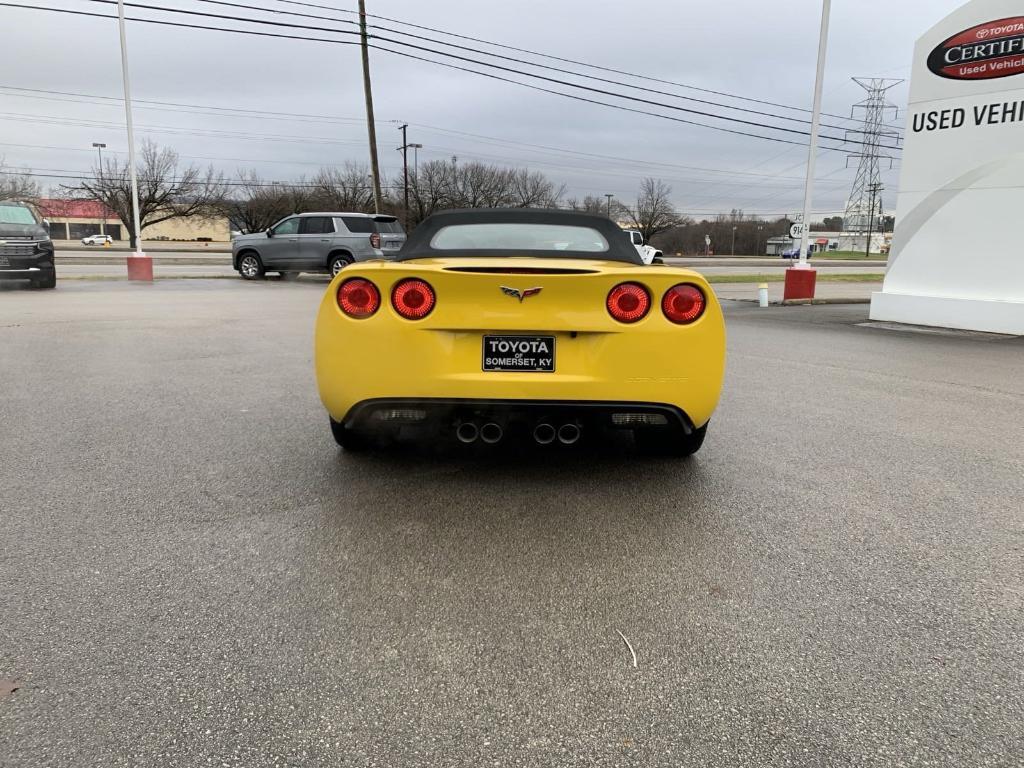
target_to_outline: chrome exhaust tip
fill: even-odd
[[[557,433],[554,426],[545,422],[537,424],[533,432],[533,437],[538,444],[545,445],[552,443],[556,439]]]
[[[479,434],[479,430],[476,424],[472,422],[461,422],[456,429],[456,436],[459,441],[465,444],[470,444],[475,442],[478,438]]]
[[[496,444],[503,438],[503,429],[499,424],[492,422],[488,422],[481,427],[479,431],[480,438],[484,443],[491,444]]]
[[[558,429],[557,436],[559,441],[565,445],[570,445],[575,443],[580,439],[581,433],[579,426],[573,423],[568,423],[563,425]]]

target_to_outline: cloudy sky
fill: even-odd
[[[409,141],[424,144],[418,159],[479,160],[540,170],[566,186],[569,198],[612,193],[624,201],[634,200],[639,180],[649,174],[670,183],[679,210],[697,215],[737,208],[767,214],[790,214],[800,207],[807,148],[802,147],[812,92],[820,10],[819,0],[719,0],[712,2],[653,0],[609,4],[587,0],[507,0],[503,2],[367,0],[368,12],[395,19],[375,24],[432,39],[423,41],[379,29],[380,46],[592,99],[676,118],[672,120],[584,102],[377,50],[371,52],[379,148],[384,170],[392,177],[400,171],[398,122],[409,122]],[[288,39],[128,22],[129,51],[138,134],[175,148],[187,162],[211,163],[231,174],[251,167],[269,179],[295,179],[325,165],[367,160],[359,48],[310,38],[351,42],[356,0],[303,0],[332,10],[273,0],[129,0],[134,3],[237,17],[243,21],[130,8],[127,16],[296,36]],[[0,50],[0,152],[8,164],[51,175],[88,173],[96,160],[91,142],[106,142],[109,152],[125,151],[117,26],[112,19],[0,7],[6,42]],[[864,96],[850,77],[908,77],[914,39],[960,4],[959,0],[834,0],[824,101],[826,134],[841,135],[852,104]],[[819,213],[842,212],[855,169],[841,150],[820,152],[814,206]],[[665,81],[643,80],[405,26],[402,21]],[[117,11],[107,0],[15,0],[20,3],[107,15]],[[444,41],[552,67],[546,70],[435,43]],[[399,42],[494,63],[512,73],[403,46]],[[611,92],[601,94],[525,77],[527,72]],[[685,120],[797,142],[791,145],[677,121]],[[891,90],[902,127],[905,84]],[[777,107],[700,91],[687,86],[771,102]],[[898,184],[898,163],[883,179],[892,191]],[[621,84],[583,79],[568,72],[585,73]],[[298,26],[254,25],[253,18]],[[732,122],[682,109],[732,117]],[[616,98],[622,94],[654,104]],[[39,177],[46,186],[61,180]]]

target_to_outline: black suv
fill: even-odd
[[[54,247],[47,229],[31,207],[23,203],[13,202],[0,202],[0,280],[30,280],[34,288],[53,288],[57,285],[54,261]]]

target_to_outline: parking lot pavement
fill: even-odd
[[[0,296],[2,532],[0,539],[0,681],[20,681],[0,688],[0,765],[9,766],[457,766],[506,765],[1013,766],[1024,752],[1024,520],[1024,341],[895,332],[862,327],[866,306],[769,308],[728,303],[729,360],[725,395],[702,452],[687,462],[640,459],[625,439],[566,452],[461,453],[420,448],[353,457],[335,449],[316,395],[312,371],[312,321],[323,286],[309,283],[173,280],[146,286],[104,282],[68,283],[49,293],[7,288]],[[637,652],[635,669],[619,631]]]

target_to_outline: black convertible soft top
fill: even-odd
[[[409,236],[397,256],[398,261],[435,257],[499,257],[520,256],[536,258],[561,258],[617,261],[642,266],[643,262],[627,234],[611,220],[603,216],[565,210],[508,208],[452,210],[437,213],[424,220]],[[601,234],[608,243],[608,249],[600,251],[554,248],[542,250],[497,247],[493,248],[480,247],[479,242],[465,248],[432,248],[435,236],[446,227],[480,224],[533,224],[588,228]]]

